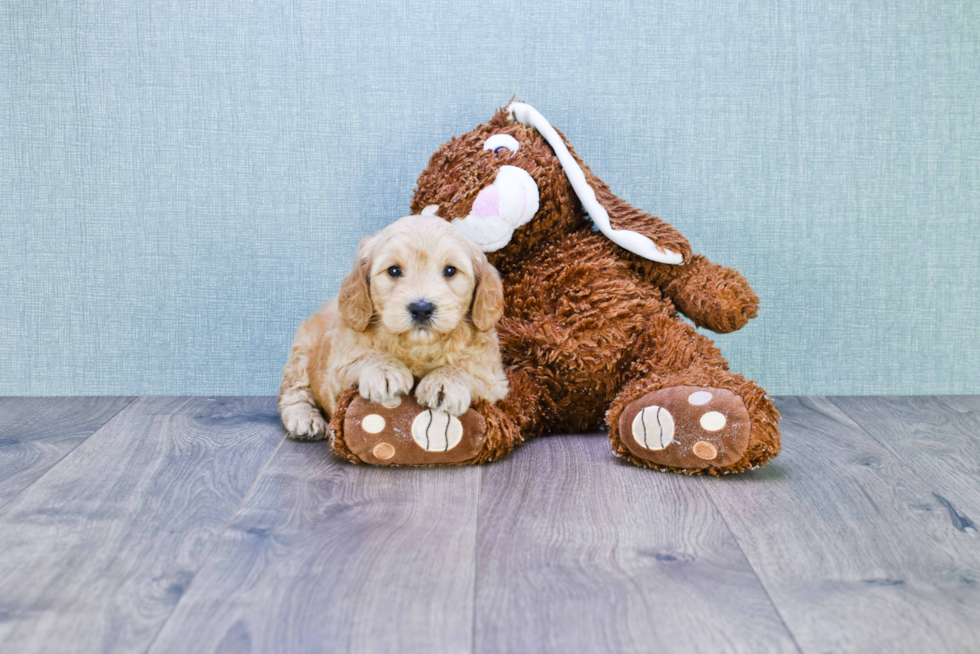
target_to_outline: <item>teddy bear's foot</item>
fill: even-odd
[[[749,414],[741,398],[728,390],[707,387],[675,386],[649,393],[630,403],[621,414],[618,427],[621,441],[635,457],[657,465],[678,469],[695,469],[720,468],[733,464],[743,457],[748,446],[751,423]]]
[[[343,425],[343,437],[349,452],[362,462],[377,465],[422,465],[459,464],[475,459],[483,449],[487,426],[484,417],[472,409],[458,417],[420,406],[412,396],[399,396],[392,404],[382,405],[357,396],[347,407]]]

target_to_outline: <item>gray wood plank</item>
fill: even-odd
[[[965,526],[936,495],[933,489],[825,398],[781,398],[777,405],[782,414],[783,453],[761,470],[728,478],[704,480],[709,491],[803,651],[967,652],[980,650],[980,547],[976,530]]]
[[[11,501],[0,520],[0,650],[11,652],[83,651],[87,652],[144,650],[162,625],[283,436],[272,398],[139,398],[68,455],[57,466]]]
[[[133,397],[5,397],[0,399],[0,508],[26,488],[132,401]]]
[[[642,469],[614,458],[605,435],[550,437],[534,440],[503,462],[482,469],[475,634],[476,652],[637,652],[796,651],[793,641],[719,513],[713,508],[700,479]]]
[[[980,396],[921,397],[835,397],[830,399],[862,428],[938,491],[944,502],[950,502],[950,512],[954,505],[961,507],[975,518],[980,519]],[[967,516],[961,516],[964,525],[973,524]]]
[[[353,466],[330,455],[325,443],[287,441],[277,452],[205,566],[201,569],[152,648],[153,652],[468,652],[472,641],[474,559],[479,473],[478,467],[417,469]]]

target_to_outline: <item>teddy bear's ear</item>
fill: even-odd
[[[680,264],[690,257],[691,251],[686,239],[670,225],[638,210],[619,198],[581,162],[571,149],[562,135],[534,108],[524,103],[512,102],[507,109],[512,119],[536,129],[554,150],[572,187],[595,226],[610,240],[626,250],[651,261],[667,264]]]
[[[373,306],[370,295],[369,280],[371,263],[370,250],[370,237],[365,237],[361,242],[350,273],[343,279],[338,299],[338,303],[342,319],[352,329],[362,333],[368,326],[373,315]]]

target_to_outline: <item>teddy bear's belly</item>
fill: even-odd
[[[509,275],[504,279],[508,308],[498,329],[505,364],[533,371],[538,382],[545,387],[557,409],[572,408],[576,423],[558,427],[579,430],[598,427],[610,402],[619,390],[624,371],[623,360],[632,350],[638,338],[652,327],[654,315],[670,311],[671,306],[658,289],[637,279],[619,259],[596,261],[596,252],[586,251],[560,262],[546,261],[526,267],[519,277]]]
[[[601,427],[605,412],[617,394],[627,367],[623,363],[644,326],[641,315],[621,316],[605,322],[605,328],[600,328],[587,316],[573,316],[558,314],[537,314],[521,320],[506,319],[499,325],[504,364],[531,371],[550,400],[544,404],[554,407],[555,412],[550,421],[555,430],[577,433]]]
[[[589,317],[554,313],[535,313],[518,317],[506,316],[499,326],[503,357],[508,364],[520,362],[533,362],[544,372],[557,374],[571,383],[579,378],[582,386],[594,386],[599,380],[593,376],[601,372],[612,374],[638,337],[649,325],[649,314],[624,315],[606,320],[600,325]]]

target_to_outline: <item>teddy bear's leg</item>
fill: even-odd
[[[400,396],[397,404],[383,405],[363,399],[353,387],[342,394],[330,423],[330,444],[334,452],[352,462],[379,465],[410,465],[414,466],[479,464],[499,458],[515,447],[522,439],[514,421],[494,405],[480,399],[465,413],[457,417],[422,407],[418,404],[413,396]]]
[[[507,395],[496,404],[500,410],[514,425],[519,437],[523,440],[541,435],[548,416],[554,415],[557,409],[549,391],[532,369],[522,365],[512,365],[506,370],[509,388]]]
[[[641,348],[642,357],[635,360],[629,381],[622,387],[606,416],[614,452],[638,465],[693,474],[704,473],[716,475],[738,472],[760,466],[779,452],[778,413],[764,390],[752,381],[727,370],[727,364],[711,341],[698,334],[686,324],[672,318],[661,326],[663,331],[649,340],[650,347]]]

